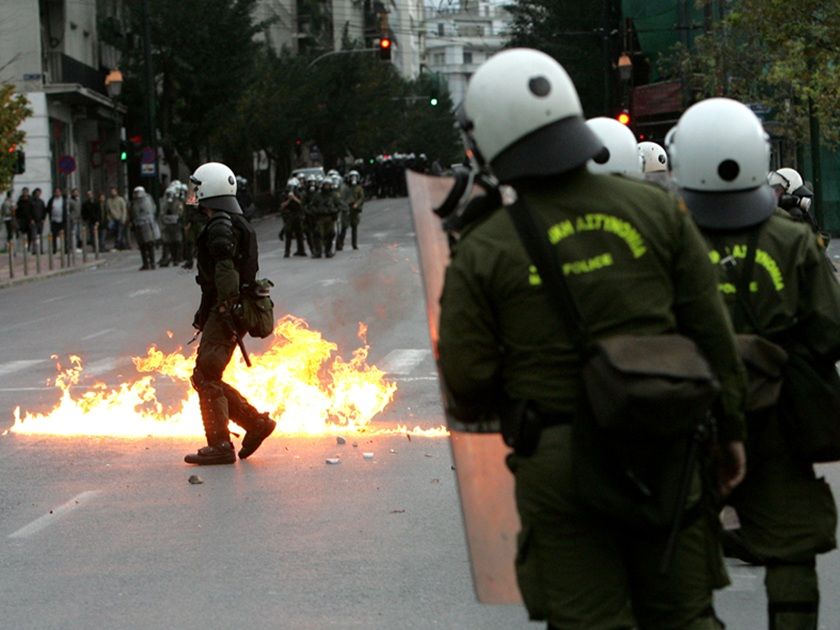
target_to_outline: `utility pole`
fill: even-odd
[[[611,0],[603,0],[602,7],[602,23],[601,27],[603,60],[604,68],[604,116],[611,116],[611,85],[613,69],[610,48],[610,8]]]
[[[160,176],[159,167],[155,109],[156,97],[156,89],[152,64],[150,28],[148,0],[142,0],[143,38],[144,59],[146,78],[146,122],[147,144],[154,153],[154,176],[151,183],[151,192],[156,208],[159,197],[159,184]]]
[[[811,166],[814,190],[814,199],[813,199],[815,218],[818,225],[822,227],[824,223],[822,196],[823,189],[822,184],[821,159],[820,148],[820,128],[819,121],[814,112],[813,100],[809,96],[808,103],[810,142]]]

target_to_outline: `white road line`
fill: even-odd
[[[61,317],[61,313],[56,313],[54,314],[40,317],[15,324],[1,328],[0,327],[0,332],[4,332],[23,327],[30,327],[34,328],[34,324],[42,322],[49,320],[56,319]]]
[[[112,357],[113,358],[107,358],[92,362],[84,366],[83,369],[82,376],[97,376],[109,372],[117,366],[117,359]]]
[[[2,377],[16,372],[21,371],[33,366],[48,361],[45,359],[33,359],[29,360],[18,360],[0,364],[0,377]]]
[[[752,592],[757,591],[759,587],[763,588],[763,584],[759,582],[758,570],[742,569],[738,569],[728,566],[727,569],[732,584],[725,590],[740,592]]]
[[[397,376],[397,377],[390,379],[399,382],[404,382],[427,381],[437,381],[440,379],[436,376],[429,376],[411,377]]]
[[[82,341],[86,341],[91,340],[96,338],[110,333],[116,329],[110,328],[105,329],[82,338]]]
[[[62,300],[66,298],[68,296],[58,296],[50,298],[41,301],[42,304],[46,304]]]
[[[15,539],[26,538],[35,534],[53,524],[60,518],[72,511],[78,508],[98,495],[100,491],[96,490],[83,492],[61,505],[49,511],[49,513],[42,516],[9,535],[8,538]]]
[[[345,284],[348,282],[344,279],[329,278],[325,279],[319,281],[319,285],[323,287],[327,287],[332,286],[338,284]]]
[[[373,239],[382,240],[388,237],[389,233],[387,232],[375,232],[370,235]]]
[[[133,298],[142,296],[147,295],[159,294],[162,290],[159,288],[144,288],[146,289],[141,289],[133,292],[129,294],[128,298]]]
[[[385,356],[382,361],[376,364],[378,368],[389,374],[402,375],[407,375],[423,361],[432,352],[428,349],[398,349],[392,351]]]

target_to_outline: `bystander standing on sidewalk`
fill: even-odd
[[[109,231],[114,241],[114,248],[121,250],[127,248],[126,235],[126,224],[128,220],[128,211],[125,199],[119,195],[116,187],[112,187],[106,203],[108,211]]]
[[[68,209],[67,197],[63,195],[62,188],[55,187],[53,195],[47,203],[46,208],[50,223],[50,232],[52,236],[52,250],[54,255],[57,251],[58,239],[62,231],[64,232],[64,247],[65,253],[69,253],[69,244],[72,239],[68,229],[69,214]]]
[[[67,215],[68,231],[68,245],[76,249],[77,253],[81,253],[82,242],[81,237],[81,227],[82,223],[81,212],[81,201],[78,188],[73,188],[67,201],[68,209]]]
[[[32,219],[32,202],[28,188],[24,187],[22,190],[17,202],[15,211],[18,229],[21,234],[25,237],[26,241],[25,246],[31,250],[31,233],[30,226]]]
[[[9,247],[9,243],[13,242],[16,233],[15,222],[15,207],[12,198],[12,191],[8,190],[0,208],[0,215],[4,224],[6,237],[6,244],[4,249]]]
[[[33,190],[31,201],[31,217],[29,225],[31,247],[31,251],[34,255],[38,247],[39,240],[43,235],[44,222],[47,214],[47,210],[44,202],[41,196],[42,191],[39,187]],[[40,254],[44,253],[43,243],[41,243],[40,250]]]

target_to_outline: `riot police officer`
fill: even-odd
[[[301,186],[299,180],[294,177],[288,180],[287,184],[286,197],[280,205],[280,211],[284,226],[282,236],[285,240],[285,246],[284,257],[290,257],[292,242],[296,242],[296,248],[295,256],[306,256],[303,242],[304,214],[301,196]]]
[[[694,218],[704,234],[720,277],[720,286],[738,333],[756,334],[790,349],[801,343],[815,359],[831,366],[840,358],[840,287],[821,251],[816,235],[804,223],[797,223],[776,208],[776,199],[765,180],[770,158],[769,139],[756,115],[744,105],[731,99],[715,98],[697,103],[685,112],[667,139],[672,161],[672,174]],[[813,466],[794,451],[790,437],[790,416],[797,412],[779,404],[749,412],[748,450],[750,462],[744,483],[730,497],[740,520],[740,529],[724,538],[732,555],[766,566],[765,580],[768,602],[769,627],[773,630],[816,629],[819,597],[815,555],[835,549],[836,506],[828,485],[814,474]]]
[[[184,458],[187,463],[202,465],[231,464],[237,461],[228,428],[228,421],[232,420],[246,430],[239,453],[241,460],[249,457],[275,429],[276,424],[267,413],[260,413],[234,388],[220,379],[244,331],[235,316],[240,294],[254,284],[258,267],[257,239],[254,230],[243,216],[236,197],[236,181],[230,168],[221,163],[209,162],[200,166],[190,178],[193,189],[194,203],[209,217],[197,240],[197,281],[202,291],[201,303],[192,325],[202,333],[191,383],[198,393],[207,446]]]
[[[522,526],[516,567],[520,589],[531,619],[547,619],[550,628],[611,628],[702,629],[718,627],[712,611],[712,590],[727,583],[715,536],[716,513],[693,519],[680,530],[674,562],[666,576],[657,570],[667,542],[653,532],[636,532],[584,505],[572,474],[572,424],[583,420],[576,404],[583,394],[579,371],[583,360],[518,236],[507,210],[500,208],[464,232],[453,253],[441,298],[438,355],[454,413],[466,423],[511,406],[528,410],[530,452],[517,450],[508,460],[515,477],[517,506]],[[529,49],[512,49],[495,54],[471,78],[464,101],[462,125],[471,153],[503,183],[511,185],[546,232],[587,327],[597,339],[617,334],[651,335],[677,330],[697,342],[723,387],[718,436],[724,459],[719,469],[723,490],[729,490],[743,477],[743,371],[706,249],[689,215],[663,190],[629,178],[588,173],[585,164],[602,152],[603,144],[586,125],[577,93],[565,70],[549,56]],[[656,459],[666,461],[677,455],[676,449],[657,453]]]

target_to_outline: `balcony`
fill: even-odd
[[[105,96],[106,95],[104,82],[105,74],[94,68],[63,53],[50,51],[47,55],[46,72],[46,84],[76,84]]]

